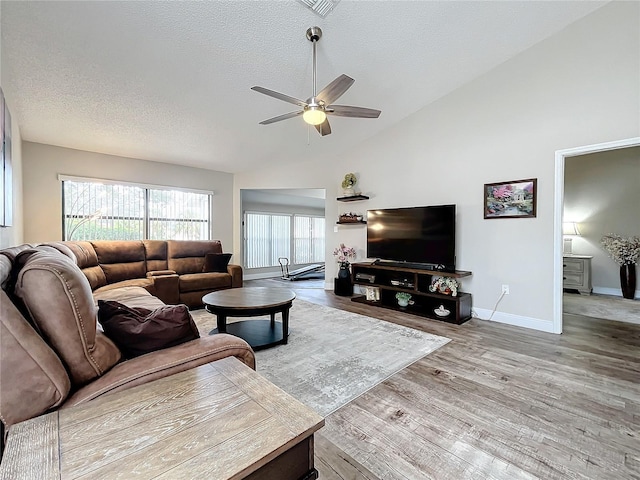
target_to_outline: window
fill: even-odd
[[[63,235],[65,240],[91,240],[176,239],[202,240],[210,239],[210,217],[211,193],[205,193],[150,186],[65,177],[61,176],[63,187]]]
[[[315,217],[296,215],[294,217],[294,264],[302,264],[309,263],[324,262],[325,254],[325,242],[324,238],[325,230],[325,219],[321,217]]]
[[[302,264],[320,262],[324,262],[325,235],[325,219],[321,217],[275,213],[245,212],[245,268],[258,268],[279,266],[279,258],[286,257],[294,264]]]

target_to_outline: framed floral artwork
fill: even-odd
[[[513,181],[493,183],[484,185],[484,219],[505,218],[536,218],[537,190],[536,192],[537,179],[526,179]]]

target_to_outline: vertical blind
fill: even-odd
[[[245,212],[245,236],[244,240],[245,262],[246,268],[257,268],[279,266],[278,258],[286,257],[294,264],[301,264],[319,262],[324,262],[324,231],[325,219],[321,217],[315,217],[300,215],[251,212]]]
[[[207,194],[127,184],[103,183],[96,181],[63,180],[63,231],[65,240],[187,239],[191,240],[210,239],[210,229],[211,195]]]

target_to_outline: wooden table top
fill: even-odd
[[[220,290],[204,295],[202,300],[205,305],[224,308],[235,308],[240,309],[262,307],[277,307],[293,301],[296,297],[294,292],[285,288],[274,288],[260,287],[244,288],[245,287]]]
[[[156,478],[176,480],[197,478],[240,479],[253,472],[316,431],[324,425],[323,418],[234,358],[230,357],[117,393],[109,394],[85,404],[61,410],[11,426],[3,460],[0,466],[0,479],[12,480],[44,478],[70,479],[74,478],[145,479]]]

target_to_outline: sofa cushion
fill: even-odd
[[[119,361],[121,356],[120,352],[113,342],[97,330],[97,312],[88,280],[77,265],[69,257],[44,251],[38,251],[29,257],[19,274],[15,290],[16,295],[22,300],[41,336],[60,358],[68,371],[74,385],[81,385],[101,375]]]
[[[145,251],[146,265],[146,271],[156,271],[167,270],[167,245],[166,241],[160,240],[144,240],[143,243]]]
[[[221,242],[216,240],[206,241],[185,241],[167,240],[167,247],[168,263],[167,268],[175,271],[180,275],[185,274],[202,272],[204,265],[204,261],[206,253],[223,253]]]
[[[203,272],[208,273],[206,272],[228,273],[227,267],[231,258],[232,254],[228,253],[209,253],[205,255],[205,263],[203,268]]]
[[[96,308],[99,300],[113,300],[131,307],[141,307],[150,309],[154,309],[162,306],[165,304],[160,300],[152,295],[144,288],[137,286],[128,286],[124,287],[109,289],[100,289],[94,292],[94,297]]]
[[[144,278],[147,272],[145,258],[145,249],[142,241],[91,241],[96,253],[98,261],[104,273],[109,284],[131,279]]]
[[[181,344],[199,337],[199,333],[186,305],[166,305],[153,310],[142,308],[129,307],[118,302],[99,300],[98,305],[98,319],[108,337],[115,342],[126,358],[133,358],[147,353]]]
[[[224,273],[196,273],[192,274],[184,274],[179,277],[180,292],[185,292],[202,291],[206,290],[211,291],[218,289],[231,288],[231,275]]]
[[[99,265],[97,255],[93,246],[89,241],[67,241],[65,242],[53,242],[46,244],[57,249],[66,255],[71,257],[80,268],[87,278],[93,291],[98,288],[107,284],[107,280],[103,270]]]
[[[70,380],[60,360],[13,305],[4,291],[0,290],[0,417],[6,427],[42,414],[52,408],[59,406],[66,398],[70,391]],[[24,388],[27,381],[28,388]]]
[[[136,278],[122,281],[111,284],[108,284],[95,290],[94,295],[99,292],[127,287],[140,287],[148,290],[152,288],[154,283],[153,278],[146,277],[144,278]]]

